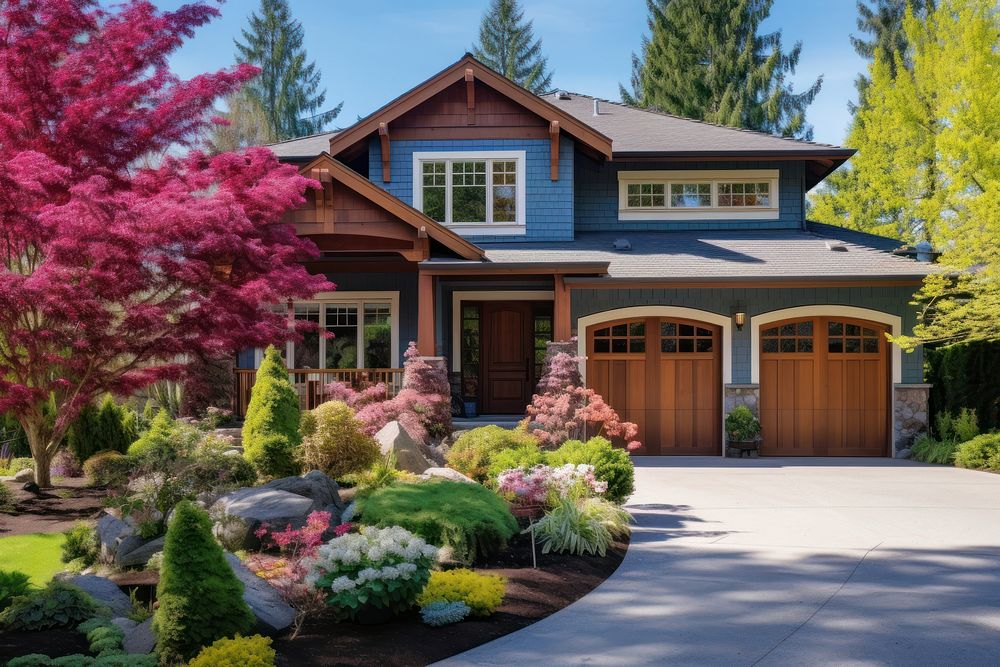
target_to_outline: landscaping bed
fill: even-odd
[[[17,505],[17,514],[0,514],[0,538],[8,536],[42,532],[60,532],[72,527],[76,521],[92,518],[102,510],[102,501],[107,494],[106,489],[86,487],[87,480],[81,477],[60,479],[54,487],[47,489],[40,495],[33,494],[22,489],[23,483],[15,482],[3,482],[14,494]]]
[[[605,558],[538,553],[538,569],[531,568],[530,538],[520,535],[511,542],[508,549],[485,566],[475,568],[478,573],[503,575],[508,581],[503,603],[493,615],[487,618],[470,618],[460,623],[434,628],[425,625],[416,611],[398,617],[391,624],[369,625],[346,623],[335,625],[332,619],[317,617],[309,621],[294,642],[285,638],[275,641],[279,664],[288,667],[303,665],[426,665],[481,645],[532,624],[571,604],[591,591],[616,571],[625,555],[628,543],[616,542]]]

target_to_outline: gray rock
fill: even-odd
[[[339,495],[339,485],[333,480],[319,470],[312,470],[301,476],[294,476],[276,479],[266,484],[261,488],[278,490],[283,491],[307,498],[313,501],[313,509],[320,509],[329,505],[334,505],[343,508]]]
[[[123,648],[127,654],[148,654],[152,652],[155,647],[156,639],[152,629],[152,623],[153,619],[150,618],[125,632],[123,643]]]
[[[244,591],[243,598],[254,614],[257,626],[256,632],[273,636],[280,633],[292,625],[295,617],[295,610],[284,601],[276,590],[265,581],[248,570],[236,556],[226,551],[225,556],[234,573],[244,585]]]
[[[107,578],[94,575],[71,575],[59,578],[60,580],[80,588],[93,597],[97,602],[110,608],[114,616],[127,616],[132,610],[132,605],[129,597],[113,582]]]
[[[153,555],[163,550],[165,542],[165,536],[161,536],[147,541],[143,541],[139,544],[133,547],[131,541],[127,540],[120,545],[118,550],[115,555],[115,563],[122,567],[128,567],[145,566]]]
[[[287,491],[264,487],[252,487],[239,489],[223,496],[216,502],[213,508],[221,510],[227,514],[242,517],[253,528],[263,522],[282,526],[286,523],[296,521],[307,515],[314,507],[313,500]]]
[[[110,513],[104,513],[97,522],[97,533],[100,544],[100,555],[102,562],[113,563],[120,544],[132,536],[134,531],[133,527]],[[139,544],[135,544],[130,548],[135,548]]]
[[[127,634],[138,625],[138,623],[126,617],[115,617],[117,618],[112,618],[110,622],[122,630],[123,634]]]
[[[421,450],[420,445],[406,430],[398,421],[391,421],[376,433],[374,438],[379,445],[383,456],[394,452],[396,459],[396,467],[400,470],[420,474],[432,466]]]
[[[30,468],[24,468],[14,474],[13,479],[16,482],[34,482],[34,471]]]
[[[911,448],[905,448],[896,452],[895,458],[900,459],[910,459],[912,455]]]
[[[476,481],[451,468],[435,467],[431,467],[424,471],[421,478],[426,480],[432,478],[441,478],[453,481],[472,483],[475,485]]]

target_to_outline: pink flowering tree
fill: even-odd
[[[619,439],[626,443],[627,450],[632,451],[642,446],[636,439],[639,429],[636,424],[622,420],[616,411],[594,390],[582,386],[582,379],[579,371],[580,357],[559,351],[549,359],[545,372],[538,385],[538,391],[526,409],[526,420],[529,430],[543,446],[555,447],[570,439],[583,440],[600,435]]]
[[[128,394],[162,379],[183,379],[182,354],[214,358],[244,347],[261,346],[293,336],[284,317],[261,307],[332,288],[324,278],[310,275],[299,261],[316,255],[315,245],[297,237],[282,215],[302,203],[310,182],[265,149],[209,155],[196,149],[217,99],[232,93],[257,73],[248,65],[182,80],[168,68],[168,57],[219,10],[200,1],[163,13],[146,0],[131,0],[108,11],[92,0],[21,0],[0,4],[0,413],[12,413],[26,430],[40,486],[50,485],[49,464],[77,411],[103,393]]]

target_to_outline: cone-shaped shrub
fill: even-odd
[[[248,633],[254,622],[254,616],[243,599],[243,584],[237,579],[212,535],[212,524],[208,514],[188,501],[183,501],[176,506],[167,531],[157,593],[159,607],[155,613],[153,626],[157,639],[157,650],[162,664],[174,664],[191,658],[218,639]]]
[[[269,346],[256,376],[242,431],[242,441],[245,457],[262,475],[276,477],[298,474],[300,470],[294,452],[301,441],[299,432],[300,418],[299,400],[294,388],[288,378],[288,372],[277,349],[273,346]]]
[[[134,457],[156,455],[160,458],[170,458],[174,443],[173,434],[175,423],[169,412],[165,409],[160,409],[147,431],[127,448],[128,454]]]

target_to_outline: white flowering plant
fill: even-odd
[[[309,563],[305,582],[326,594],[327,604],[332,607],[338,620],[356,620],[360,611],[369,608],[381,609],[396,614],[409,610],[429,580],[431,566],[436,560],[438,549],[400,526],[383,528],[365,527],[358,533],[350,533],[334,539],[320,547]]]

